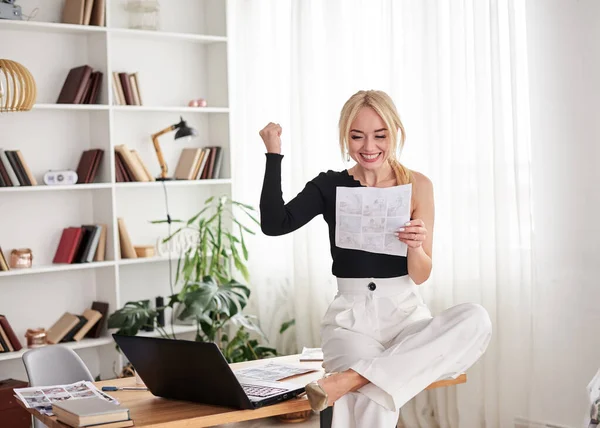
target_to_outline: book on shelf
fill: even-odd
[[[91,306],[91,310],[98,312],[101,316],[99,320],[94,324],[91,327],[84,335],[84,337],[91,338],[100,338],[101,334],[108,317],[109,306],[108,302],[94,301]],[[83,315],[87,317],[85,311]],[[77,337],[78,335],[74,336]]]
[[[130,73],[126,72],[113,71],[113,86],[112,84],[114,99],[114,104],[119,105],[136,105],[143,106],[138,76],[140,74],[137,72]]]
[[[63,5],[61,17],[61,22],[69,24],[83,25],[104,26],[105,24],[105,0],[65,0]]]
[[[211,146],[202,148],[183,148],[173,177],[179,180],[188,180],[211,179],[219,178],[223,156],[222,154],[223,150],[221,146]]]
[[[34,186],[38,184],[28,165],[25,160],[24,156],[20,150],[7,150],[0,148],[0,187],[27,186]]]
[[[99,166],[104,154],[104,150],[100,149],[90,149],[83,152],[79,161],[76,171],[78,177],[77,184],[86,184],[93,183],[95,180]]]
[[[106,314],[92,308],[87,308],[82,315],[76,315],[69,312],[65,312],[47,331],[47,342],[51,344],[64,343],[74,341],[80,341],[104,318]]]
[[[68,264],[75,263],[85,263],[104,260],[106,248],[106,234],[107,224],[92,224],[90,225],[84,225],[77,227],[68,227],[63,229],[52,263],[59,264],[64,263]]]
[[[13,329],[4,315],[0,315],[0,353],[18,351],[22,349],[22,345],[15,334]]]
[[[117,220],[119,234],[120,250],[120,256],[122,259],[129,258],[137,258],[137,254],[133,245],[127,229],[123,218],[119,217]]]
[[[10,266],[3,252],[1,246],[0,249],[0,271],[8,271],[10,270]]]
[[[58,104],[97,104],[99,99],[102,85],[103,73],[99,71],[95,71],[88,65],[86,64],[70,69],[64,82],[56,102]]]
[[[115,146],[115,164],[116,178],[117,182],[150,182],[156,180],[151,174],[147,166],[141,157],[137,150],[131,149],[125,144]]]

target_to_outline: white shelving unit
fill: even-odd
[[[232,174],[229,111],[229,54],[227,32],[227,0],[160,0],[160,30],[154,31],[129,29],[124,0],[106,0],[106,27],[60,24],[63,0],[19,0],[24,13],[30,16],[35,7],[40,9],[31,21],[0,20],[0,38],[11,42],[3,44],[1,57],[19,62],[31,70],[38,88],[37,103],[30,112],[0,114],[1,148],[9,150],[19,149],[41,186],[0,188],[0,246],[8,258],[13,248],[32,248],[33,268],[0,272],[0,313],[6,316],[23,344],[27,328],[50,327],[65,311],[80,314],[96,300],[108,302],[110,313],[130,301],[170,295],[169,258],[159,255],[145,259],[121,259],[116,218],[123,217],[134,245],[151,245],[167,235],[167,225],[152,225],[150,220],[166,219],[165,190],[168,196],[169,211],[172,218],[187,219],[200,210],[208,197],[231,193]],[[150,138],[151,134],[179,121],[180,116],[199,132],[196,139],[183,143],[173,140],[174,133],[163,135],[159,141],[171,174],[184,147],[223,146],[224,157],[220,178],[211,180],[177,181],[137,183],[115,183],[114,147],[122,143],[137,150],[153,175],[158,177],[160,170]],[[55,265],[52,261],[63,228],[94,223],[108,224],[106,261],[85,264]],[[99,105],[55,104],[69,69],[86,64],[103,73]],[[110,379],[123,362],[106,330],[102,337],[66,344],[78,351],[94,375]],[[45,187],[41,176],[48,170],[75,169],[83,150],[100,147],[105,153],[94,184]],[[143,106],[114,105],[112,71],[138,73]],[[0,354],[0,378],[26,378],[20,359],[24,351]],[[196,327],[174,325],[175,333],[192,338]],[[208,107],[188,107],[188,100],[206,98]],[[174,274],[178,261],[173,260],[171,267]],[[159,332],[143,333],[152,336]]]

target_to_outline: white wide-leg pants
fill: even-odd
[[[393,278],[338,278],[338,293],[326,312],[321,329],[322,347],[324,355],[323,366],[327,372],[337,372],[352,369],[371,382],[355,392],[350,392],[334,403],[332,428],[391,428],[396,426],[400,407],[436,380],[457,377],[475,363],[485,351],[491,337],[491,323],[487,312],[481,305],[466,303],[451,307],[434,318],[423,301],[417,285],[407,276]]]

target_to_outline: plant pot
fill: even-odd
[[[303,422],[309,419],[312,414],[312,410],[307,410],[303,411],[299,411],[275,416],[280,422],[287,423],[298,423]]]

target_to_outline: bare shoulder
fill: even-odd
[[[411,217],[422,217],[424,212],[434,212],[433,184],[429,178],[423,174],[419,172],[411,170],[413,188],[411,200],[412,204]]]
[[[423,174],[417,171],[411,170],[411,174],[413,179],[413,184],[414,192],[421,197],[428,197],[433,194],[433,184],[429,178]]]

